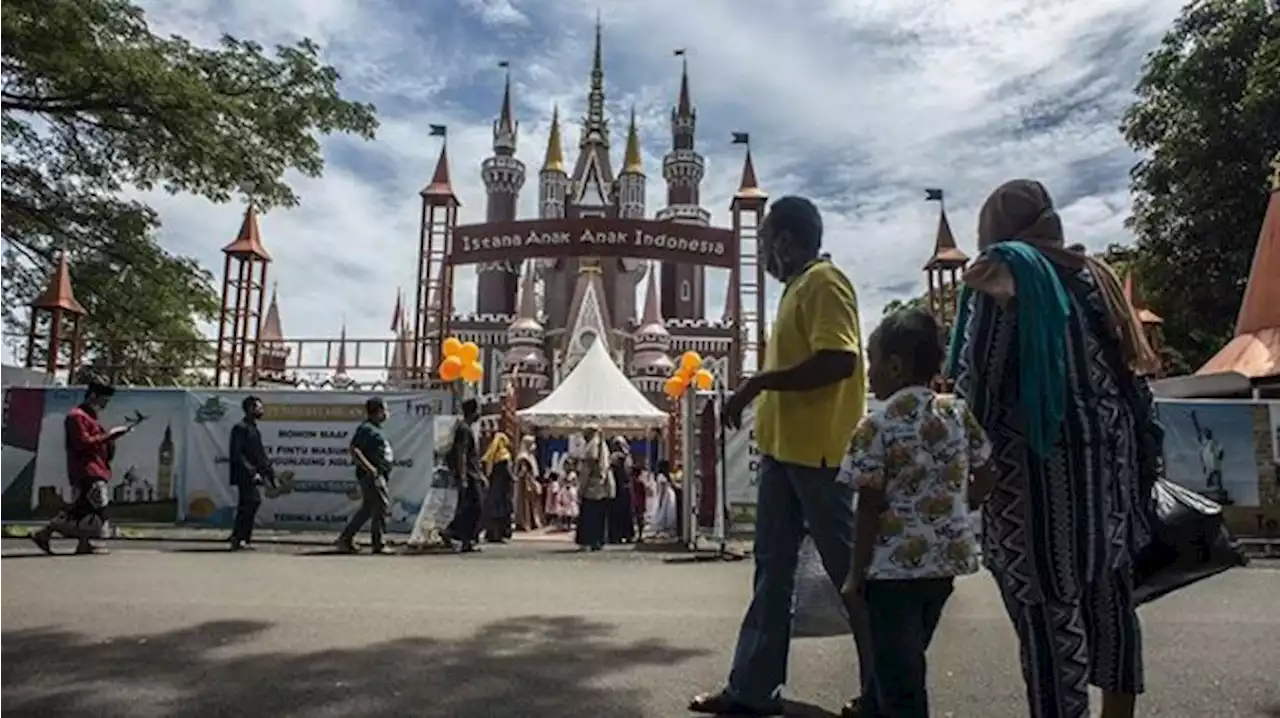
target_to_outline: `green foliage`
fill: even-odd
[[[140,9],[125,0],[11,0],[0,6],[3,28],[3,236],[6,273],[3,298],[6,330],[26,331],[25,306],[46,284],[58,248],[69,251],[75,292],[90,314],[85,334],[89,359],[99,365],[128,365],[128,379],[158,382],[181,379],[181,368],[206,362],[210,349],[197,324],[217,317],[218,301],[211,274],[191,260],[171,255],[154,241],[159,218],[146,204],[120,196],[130,190],[188,192],[222,203],[249,188],[259,207],[296,206],[298,198],[283,179],[287,169],[316,178],[324,169],[318,134],[351,133],[370,140],[377,127],[373,106],[345,100],[337,90],[338,72],[321,62],[317,45],[307,40],[268,53],[259,45],[225,36],[218,48],[200,48],[179,37],[160,37],[151,32]]]
[[[1195,370],[1231,337],[1267,200],[1268,163],[1280,146],[1280,13],[1271,13],[1265,0],[1197,0],[1187,5],[1159,47],[1150,55],[1137,90],[1138,99],[1124,118],[1122,129],[1130,145],[1146,156],[1132,171],[1134,213],[1129,222],[1137,237],[1137,253],[1131,260],[1143,282],[1149,304],[1165,320],[1164,342],[1179,358],[1178,370]]]

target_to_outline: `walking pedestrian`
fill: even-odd
[[[390,503],[388,482],[394,459],[392,446],[381,428],[389,415],[387,405],[381,397],[372,397],[365,402],[366,418],[357,428],[349,447],[349,452],[354,464],[361,495],[361,505],[350,519],[337,541],[337,548],[344,553],[356,553],[355,536],[367,522],[370,526],[371,548],[374,554],[392,553],[385,543],[385,525]]]
[[[261,485],[274,480],[272,463],[264,448],[258,423],[264,414],[264,404],[258,396],[248,396],[242,402],[244,418],[231,429],[228,453],[231,483],[237,490],[237,507],[230,542],[231,551],[250,548],[257,513],[262,502]]]
[[[479,551],[477,544],[481,527],[483,492],[483,477],[474,425],[479,417],[478,401],[470,397],[462,403],[462,417],[455,428],[451,445],[447,455],[447,463],[457,484],[459,499],[453,520],[442,534],[451,542],[457,542],[457,549],[464,553]]]
[[[757,490],[754,592],[740,631],[727,686],[722,691],[696,696],[688,706],[691,711],[708,714],[778,715],[782,712],[781,693],[786,677],[792,621],[791,612],[799,550],[807,526],[834,587],[842,587],[849,569],[853,537],[852,487],[836,479],[852,431],[866,411],[865,374],[857,304],[853,286],[841,270],[821,256],[823,224],[819,211],[809,200],[790,195],[774,202],[758,232],[767,272],[785,285],[761,370],[747,380],[726,403],[722,419],[729,429],[739,428],[743,411],[759,396],[754,429],[762,458]],[[870,660],[867,651],[865,616],[851,616],[864,695],[871,690]],[[844,708],[845,717],[861,715],[858,698]]]

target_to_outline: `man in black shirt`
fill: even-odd
[[[357,553],[354,537],[367,521],[370,525],[371,545],[374,554],[387,554],[392,552],[384,543],[385,525],[390,501],[388,483],[394,460],[392,446],[381,428],[388,416],[387,405],[381,397],[373,397],[366,401],[366,420],[359,425],[348,448],[356,469],[356,476],[362,496],[361,506],[351,517],[337,542],[338,550],[347,553]]]
[[[459,494],[459,501],[453,520],[443,533],[449,540],[460,542],[460,552],[480,551],[476,544],[480,527],[483,473],[480,464],[478,448],[473,426],[478,419],[478,401],[472,398],[464,401],[462,405],[463,417],[454,430],[452,443],[447,455],[448,467],[457,482]]]
[[[255,396],[247,396],[242,403],[245,419],[232,428],[229,449],[230,481],[237,488],[238,496],[237,509],[230,541],[232,550],[242,550],[250,546],[256,515],[262,501],[260,487],[263,483],[274,480],[273,468],[264,448],[257,422],[263,417],[264,409],[262,400]]]

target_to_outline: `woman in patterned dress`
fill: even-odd
[[[536,437],[527,434],[521,441],[521,448],[515,460],[516,490],[516,528],[521,531],[531,531],[541,528],[543,524],[542,486],[539,482],[539,468],[536,456]]]
[[[1144,379],[1157,361],[1113,272],[1105,264],[1065,247],[1061,222],[1046,189],[1038,182],[1017,179],[996,189],[981,209],[978,232],[981,254],[965,273],[949,364],[960,395],[967,399],[993,443],[999,478],[982,512],[984,559],[996,580],[1020,640],[1023,671],[1032,717],[1073,718],[1089,715],[1088,684],[1102,688],[1105,718],[1132,716],[1136,697],[1143,689],[1140,629],[1132,597],[1131,572],[1133,555],[1147,540],[1145,510],[1159,459],[1160,441]]]

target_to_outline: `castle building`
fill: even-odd
[[[636,387],[659,408],[669,408],[661,387],[673,368],[672,357],[690,349],[700,353],[717,376],[727,376],[734,332],[731,297],[720,320],[706,319],[704,267],[666,262],[652,265],[644,259],[582,257],[512,260],[477,265],[476,313],[451,317],[449,334],[479,344],[485,373],[481,388],[482,430],[496,429],[507,382],[515,388],[519,409],[535,404],[575,367],[593,343],[600,342]],[[597,24],[588,90],[575,161],[566,163],[559,107],[552,109],[551,129],[537,178],[538,218],[649,218],[645,202],[647,178],[634,111],[629,116],[619,164],[613,163],[613,137],[606,111],[601,29]],[[662,178],[667,186],[667,205],[652,215],[657,219],[708,226],[712,214],[700,205],[699,189],[706,165],[695,144],[696,117],[686,64],[682,65],[678,96],[671,112],[671,149],[663,159]],[[480,166],[487,193],[485,222],[513,222],[526,179],[526,166],[517,156],[520,125],[514,114],[509,74],[493,129],[492,153]],[[636,297],[641,281],[646,282],[643,307],[637,312]]]

